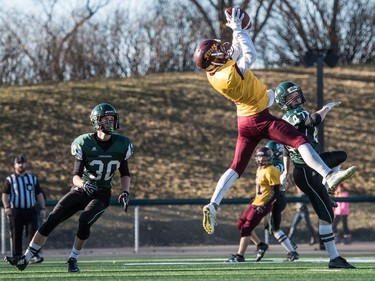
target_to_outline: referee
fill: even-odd
[[[26,167],[27,165],[25,156],[20,155],[14,158],[14,173],[7,177],[4,183],[2,196],[2,200],[5,212],[9,220],[11,245],[11,251],[13,256],[21,256],[23,252],[22,246],[23,232],[25,227],[28,243],[32,238],[38,227],[39,220],[36,207],[36,201],[38,201],[40,208],[40,216],[42,220],[45,218],[46,213],[44,196],[36,176],[26,172]],[[35,255],[31,263],[39,263],[43,261],[43,258]]]

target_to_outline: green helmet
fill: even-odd
[[[306,99],[299,85],[289,81],[286,81],[281,83],[276,87],[275,94],[275,99],[277,103],[282,110],[289,110],[297,107],[305,103]],[[295,101],[299,98],[301,98],[301,101],[295,103]],[[291,94],[297,92],[298,92],[298,95],[294,95],[290,96]]]
[[[283,145],[278,143],[274,141],[269,141],[265,146],[272,150],[274,158],[281,158],[283,154]]]
[[[91,123],[96,130],[102,130],[105,134],[109,134],[113,133],[113,131],[118,129],[120,128],[119,115],[116,110],[113,106],[107,103],[103,103],[96,105],[91,112],[90,117],[90,119]],[[100,121],[103,116],[113,116],[114,118],[114,122],[113,127],[108,128],[107,126],[106,129]]]

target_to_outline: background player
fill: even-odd
[[[75,158],[74,167],[73,186],[71,190],[61,198],[48,217],[45,223],[43,223],[34,236],[28,248],[23,256],[14,258],[5,256],[5,260],[20,270],[24,270],[32,257],[38,253],[41,248],[46,242],[49,235],[58,225],[79,211],[83,211],[80,216],[78,230],[75,238],[73,247],[68,260],[68,272],[79,272],[80,270],[78,266],[77,259],[85,245],[90,235],[90,228],[100,217],[108,206],[110,202],[112,185],[111,183],[116,170],[119,170],[121,178],[120,181],[123,192],[119,195],[119,200],[123,200],[125,212],[127,209],[129,199],[130,179],[130,174],[127,160],[133,153],[133,146],[128,137],[113,132],[120,127],[119,115],[116,110],[111,104],[103,103],[94,107],[91,113],[90,118],[92,124],[96,131],[95,133],[84,134],[77,137],[73,142],[71,146],[71,152]]]
[[[296,250],[298,246],[294,244],[284,232],[281,228],[282,213],[286,206],[287,205],[285,196],[286,190],[285,186],[281,186],[279,194],[274,203],[272,210],[267,218],[266,216],[267,221],[265,235],[269,233],[282,245],[287,252],[287,261],[293,261],[299,259],[299,255]],[[281,173],[284,171],[284,167],[282,158],[283,154],[283,146],[279,144],[274,141],[270,141],[265,145],[271,150],[273,154],[272,161],[272,165],[276,167]],[[261,241],[254,231],[252,232],[251,239],[257,246],[257,252],[256,261],[260,261],[263,257],[265,253],[268,249],[268,244]]]
[[[239,228],[241,237],[238,251],[236,255],[232,255],[232,257],[226,261],[236,263],[245,261],[244,255],[249,244],[250,240],[250,236],[255,228],[268,213],[272,210],[272,206],[279,193],[280,181],[280,171],[272,165],[272,151],[268,148],[263,146],[263,147],[258,148],[255,154],[255,161],[258,167],[256,174],[256,187],[254,200],[252,202],[237,221],[237,227]]]

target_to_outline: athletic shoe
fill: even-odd
[[[337,268],[350,269],[354,269],[357,267],[355,267],[346,261],[347,260],[340,256],[337,257],[329,261],[329,268]]]
[[[31,263],[29,264],[33,264],[42,263],[44,260],[44,258],[39,256],[40,255],[35,255],[37,256],[32,257],[29,262]]]
[[[228,263],[236,263],[245,262],[245,258],[243,257],[241,257],[236,254],[237,255],[231,255],[233,256],[224,262]]]
[[[269,248],[268,244],[267,244],[263,242],[261,242],[257,247],[257,251],[256,262],[260,261],[263,257],[265,253],[268,249]]]
[[[216,214],[217,212],[213,204],[209,204],[203,207],[203,227],[206,231],[209,234],[213,234],[215,230],[215,226],[217,225],[216,220]]]
[[[351,178],[357,170],[358,169],[355,165],[345,170],[340,170],[336,171],[334,170],[329,174],[327,176],[323,181],[323,184],[327,185],[329,194],[334,195],[335,191],[336,191],[339,184],[347,179]]]
[[[69,258],[68,262],[67,260],[68,268],[68,272],[80,272],[80,270],[78,266],[77,259],[73,258]]]
[[[5,256],[4,260],[13,266],[15,266],[18,270],[23,271],[27,266],[29,262],[27,261],[26,260],[25,256],[19,257],[20,256],[13,257]]]
[[[291,262],[299,259],[300,257],[298,253],[294,251],[295,252],[289,252],[287,255],[287,261],[290,261]]]

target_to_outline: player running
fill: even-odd
[[[255,161],[258,167],[256,174],[256,184],[255,197],[239,219],[237,221],[237,226],[240,231],[241,238],[240,241],[239,248],[236,255],[232,255],[232,257],[225,262],[233,263],[244,262],[245,260],[244,255],[249,244],[252,233],[255,228],[261,221],[272,209],[274,202],[279,195],[280,185],[280,171],[274,166],[272,164],[273,152],[268,148],[265,146],[258,148],[255,154]]]
[[[284,232],[281,228],[282,213],[286,207],[287,203],[285,197],[286,189],[284,186],[280,186],[280,191],[273,205],[272,210],[267,218],[266,231],[274,237],[284,248],[287,252],[287,257],[286,261],[293,261],[298,260],[300,256],[296,250],[298,246],[294,244]],[[273,153],[272,161],[272,165],[276,167],[281,173],[284,171],[283,158],[283,146],[279,144],[274,141],[269,141],[266,145]],[[269,248],[268,244],[264,243],[253,231],[250,238],[257,247],[256,262],[261,261],[265,253]]]
[[[229,169],[222,175],[217,184],[210,203],[203,208],[203,226],[208,234],[213,234],[215,229],[217,209],[226,192],[245,170],[255,148],[262,139],[270,139],[282,144],[296,148],[307,165],[319,173],[330,188],[335,189],[339,183],[353,175],[351,168],[345,171],[334,171],[327,166],[311,146],[308,139],[304,134],[299,132],[292,126],[286,122],[270,114],[268,109],[274,102],[274,91],[268,90],[263,82],[256,78],[250,69],[256,58],[256,51],[248,32],[241,27],[242,20],[239,16],[240,12],[239,8],[233,8],[231,15],[226,12],[227,26],[233,30],[233,39],[232,44],[222,44],[219,40],[208,39],[199,44],[194,53],[194,61],[197,66],[205,70],[210,84],[221,94],[236,104],[238,120],[238,134],[234,159]]]
[[[66,220],[79,211],[82,211],[79,220],[79,224],[73,247],[67,262],[68,266],[68,272],[80,272],[77,261],[78,257],[85,245],[90,235],[90,228],[99,218],[104,212],[110,203],[112,186],[111,181],[117,169],[120,173],[120,183],[123,191],[118,198],[119,202],[123,200],[125,212],[129,202],[130,176],[127,159],[133,154],[133,146],[128,137],[113,132],[120,127],[119,115],[116,110],[111,104],[103,103],[94,107],[90,116],[90,120],[96,132],[78,136],[73,142],[71,146],[71,153],[75,158],[74,167],[73,186],[71,190],[61,198],[48,217],[45,223],[40,226],[29,245],[23,256],[13,257],[6,256],[4,260],[22,271],[26,268],[32,257],[38,253],[47,240],[51,232],[61,223]]]

